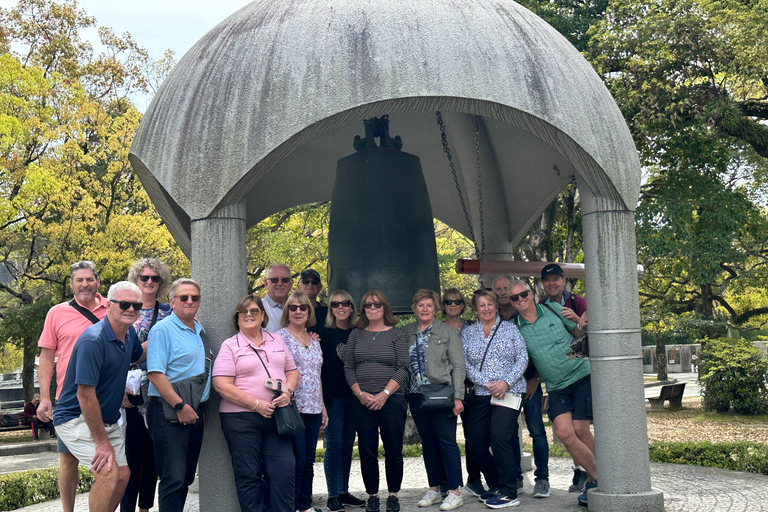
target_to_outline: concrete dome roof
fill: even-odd
[[[337,160],[353,152],[352,138],[363,133],[362,119],[390,114],[390,134],[403,137],[403,150],[420,156],[435,216],[467,234],[468,230],[451,172],[443,150],[434,111],[442,111],[450,147],[474,225],[479,226],[475,132],[478,136],[486,233],[501,245],[516,243],[549,202],[574,176],[596,196],[634,211],[640,184],[640,167],[633,141],[618,107],[596,73],[572,45],[543,20],[509,0],[294,0],[290,1],[258,0],[242,8],[210,31],[179,61],[150,104],[132,144],[130,159],[144,186],[183,250],[190,255],[190,221],[208,216],[219,207],[245,201],[248,226],[275,212],[297,204],[330,199]]]

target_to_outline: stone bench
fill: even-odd
[[[657,411],[664,410],[664,402],[668,400],[670,406],[681,407],[682,405],[682,399],[686,383],[679,383],[677,384],[665,385],[661,387],[660,393],[658,397],[650,397],[648,398],[652,411]]]

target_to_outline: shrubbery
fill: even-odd
[[[0,475],[0,511],[9,511],[57,498],[59,497],[58,482],[58,468],[24,471]],[[79,493],[90,491],[94,478],[91,473],[82,466],[79,466],[79,481],[77,491]]]
[[[719,412],[727,412],[732,408],[737,414],[750,415],[764,414],[768,412],[768,389],[765,384],[768,379],[768,362],[759,349],[750,342],[742,339],[718,338],[703,341],[700,356],[699,373],[702,389],[702,403],[705,410]]]
[[[649,446],[650,461],[659,462],[694,465],[712,467],[768,475],[768,445],[745,441],[716,443],[706,442],[656,442]]]

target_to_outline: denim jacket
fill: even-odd
[[[464,398],[464,381],[466,374],[465,361],[462,342],[455,329],[435,317],[425,347],[425,374],[430,383],[452,384],[454,388],[454,397],[460,399]],[[418,332],[418,323],[414,322],[402,328],[409,348],[415,342]]]

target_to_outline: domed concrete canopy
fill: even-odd
[[[467,226],[448,162],[441,146],[435,110],[443,113],[448,141],[473,223],[479,227],[475,132],[477,126],[482,179],[482,197],[487,237],[505,246],[518,241],[549,202],[574,176],[596,196],[634,211],[640,184],[639,163],[631,136],[617,106],[596,73],[572,45],[548,24],[514,2],[485,0],[290,1],[259,0],[247,5],[207,33],[176,65],[147,110],[131,148],[130,161],[183,251],[190,255],[190,223],[228,205],[245,202],[248,227],[275,212],[294,205],[330,199],[337,160],[351,153],[354,135],[363,135],[362,119],[390,114],[390,134],[402,136],[404,151],[420,156],[435,216],[467,234]]]

